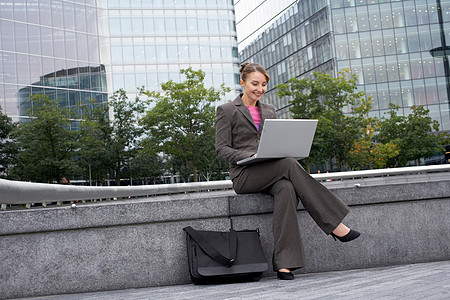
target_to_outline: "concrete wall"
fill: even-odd
[[[262,242],[271,267],[272,245],[272,197],[259,194],[237,195],[232,191],[185,194],[134,200],[81,204],[76,208],[64,207],[22,210],[9,210],[0,212],[0,299],[33,296],[146,287],[190,283],[187,267],[184,227],[190,225],[197,229],[228,230],[230,226],[229,211],[232,217],[235,230],[260,228]],[[346,224],[362,233],[360,238],[350,243],[339,243],[324,234],[300,205],[298,215],[309,266],[297,272],[317,272],[445,260],[450,260],[450,177],[447,173],[431,180],[427,177],[397,177],[360,181],[327,182],[327,186],[351,207],[351,211],[345,220]],[[268,271],[265,276],[273,276],[274,272]]]

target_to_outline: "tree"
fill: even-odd
[[[89,184],[102,185],[109,176],[109,172],[114,166],[111,150],[113,128],[110,123],[109,116],[109,107],[107,103],[96,103],[93,101],[80,107],[83,111],[83,120],[80,126],[80,139],[79,158],[80,164],[88,174],[85,178],[89,178]]]
[[[129,100],[124,90],[120,89],[111,96],[109,101],[109,105],[113,112],[111,137],[110,150],[111,155],[114,162],[115,176],[116,185],[120,185],[121,174],[121,170],[130,157],[135,156],[136,144],[143,131],[138,122],[138,118],[139,114],[143,113],[144,108],[143,104],[137,96],[133,102]]]
[[[130,179],[134,178],[138,178],[143,180],[143,184],[147,185],[151,183],[159,183],[159,178],[164,172],[164,167],[162,159],[159,155],[148,155],[143,151],[138,151],[136,156],[130,158],[127,164],[127,174]]]
[[[0,106],[0,176],[8,177],[9,170],[14,160],[15,155],[17,152],[16,145],[12,139],[11,140],[11,135],[15,128],[16,128],[17,124],[12,121],[12,119],[5,114],[4,115]]]
[[[349,166],[352,170],[361,169],[384,168],[387,164],[389,159],[393,158],[399,154],[398,146],[393,140],[385,144],[380,143],[375,141],[375,133],[378,131],[379,125],[378,119],[374,118],[367,118],[363,120],[366,125],[362,129],[361,136],[354,144],[350,152]]]
[[[29,97],[34,106],[27,113],[30,118],[28,122],[22,124],[16,129],[14,134],[17,139],[19,148],[17,163],[13,170],[14,174],[21,180],[27,180],[39,182],[58,182],[62,177],[72,173],[77,169],[73,156],[77,147],[78,132],[70,130],[71,120],[69,119],[70,111],[61,107],[56,100],[52,100],[46,95],[36,94]]]
[[[343,109],[346,107],[357,107],[365,101],[365,93],[361,91],[357,91],[356,80],[356,76],[349,76],[350,70],[345,70],[338,73],[338,77],[332,77],[331,75],[318,72],[314,72],[312,78],[300,79],[294,78],[290,79],[288,83],[277,86],[279,97],[290,97],[291,109],[293,118],[318,119],[319,121],[309,158],[301,161],[306,164],[308,172],[310,164],[319,164],[334,158],[342,171],[349,159],[349,153],[360,132],[360,118],[351,114],[344,114]]]
[[[195,71],[190,68],[179,71],[186,79],[179,84],[171,80],[161,85],[163,93],[152,91],[143,92],[149,97],[150,108],[140,121],[146,131],[147,137],[143,142],[144,148],[152,149],[153,153],[161,152],[167,154],[170,159],[178,162],[174,166],[179,173],[185,174],[184,180],[188,179],[186,174],[193,174],[193,180],[197,181],[198,171],[206,168],[206,164],[215,159],[214,143],[215,139],[215,110],[214,103],[218,101],[220,97],[231,90],[223,85],[217,91],[213,88],[205,89],[204,82],[205,74],[202,70]]]
[[[389,161],[389,166],[406,166],[409,161],[415,161],[420,166],[420,158],[427,158],[431,157],[435,154],[444,151],[444,145],[446,137],[446,133],[439,133],[439,123],[428,116],[430,111],[422,106],[411,106],[412,113],[407,116],[400,116],[397,114],[398,106],[391,104],[390,109],[388,113],[389,117],[382,118],[379,132],[376,137],[377,140],[383,143],[393,142],[399,145],[399,154]]]

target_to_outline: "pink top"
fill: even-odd
[[[261,121],[261,114],[260,110],[258,106],[247,106],[246,104],[246,106],[249,110],[255,125],[257,129],[258,130],[259,130],[259,126]]]

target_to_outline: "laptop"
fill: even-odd
[[[318,121],[315,119],[266,119],[262,130],[261,137],[256,156],[246,158],[237,162],[238,165],[245,165],[271,159],[290,157],[296,158],[297,160],[308,157],[314,136]]]

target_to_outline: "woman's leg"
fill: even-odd
[[[305,255],[297,219],[297,212],[298,200],[291,182],[285,179],[281,179],[272,185],[268,192],[274,196],[273,223],[274,246],[273,259],[273,270],[276,271],[285,268],[292,270],[306,266],[305,265]]]
[[[292,183],[297,197],[301,200],[304,207],[323,231],[328,235],[337,228],[349,211],[349,207],[345,204],[331,192],[307,173],[295,159],[291,158],[283,158],[254,164],[242,170],[241,174],[233,180],[233,187],[237,193],[248,193],[261,192],[268,189],[276,182],[282,179],[286,179]]]

